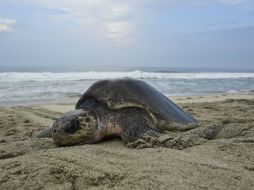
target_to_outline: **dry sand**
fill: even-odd
[[[127,148],[120,140],[114,140],[98,143],[100,144],[77,146],[60,148],[54,146],[51,139],[35,139],[31,137],[41,129],[51,125],[56,118],[62,113],[74,108],[74,104],[4,107],[0,108],[0,189],[100,189],[224,189],[254,189],[254,94],[239,94],[237,95],[216,95],[205,97],[173,97],[172,99],[176,102],[186,111],[201,121],[221,121],[225,127],[215,140],[211,140],[201,145],[191,147],[181,150],[160,147],[156,148],[136,149]]]

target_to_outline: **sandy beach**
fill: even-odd
[[[240,189],[244,190],[253,189],[254,183],[254,93],[246,93],[244,94],[218,94],[206,96],[172,97],[171,99],[186,111],[200,121],[220,122],[226,127],[214,139],[199,145],[180,150],[163,147],[154,148],[136,149],[128,148],[120,139],[114,139],[103,142],[97,144],[67,147],[57,147],[53,144],[52,139],[37,139],[33,137],[38,131],[50,125],[64,112],[74,109],[75,102],[63,104],[51,104],[5,107],[0,107],[0,189],[61,189],[68,190],[91,189],[200,189]]]

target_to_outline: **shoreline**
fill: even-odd
[[[207,94],[193,95],[173,96],[167,96],[169,99],[176,103],[191,103],[210,102],[223,101],[227,99],[254,99],[254,92],[243,92],[239,93],[215,93]],[[75,97],[71,98],[67,98],[62,100],[57,101],[55,100],[46,100],[34,101],[30,102],[26,101],[8,102],[4,104],[0,104],[0,108],[6,107],[25,106],[37,106],[58,105],[71,105],[71,104],[75,105],[79,98],[80,97]]]
[[[224,101],[228,99],[254,99],[254,92],[243,92],[241,93],[218,93],[202,95],[183,96],[173,96],[169,99],[171,99],[177,103],[194,103],[209,102],[213,102]]]

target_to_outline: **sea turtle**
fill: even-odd
[[[103,80],[98,81],[91,85],[78,101],[74,110],[64,114],[54,122],[52,127],[39,133],[37,137],[41,137],[52,136],[55,144],[61,146],[65,146],[81,144],[95,143],[101,141],[104,137],[111,136],[120,136],[125,143],[131,143],[138,139],[148,132],[152,134],[160,134],[166,126],[168,130],[183,130],[188,124],[197,123],[196,119],[186,113],[179,107],[160,92],[150,85],[143,81],[130,78],[125,78],[121,79]],[[176,123],[184,124],[182,125],[173,125]]]

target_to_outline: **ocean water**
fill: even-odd
[[[216,93],[233,93],[254,91],[254,72],[234,71],[197,71],[193,70],[189,71],[182,71],[157,69],[141,70],[133,70],[132,69],[119,71],[115,70],[111,71],[102,71],[98,70],[94,71],[75,71],[71,72],[63,71],[45,71],[41,72],[37,71],[4,71],[0,72],[0,105],[33,104],[47,102],[67,102],[71,100],[76,99],[85,92],[88,87],[94,82],[101,79],[110,79],[126,77],[130,77],[142,80],[150,84],[168,96],[204,95]]]

